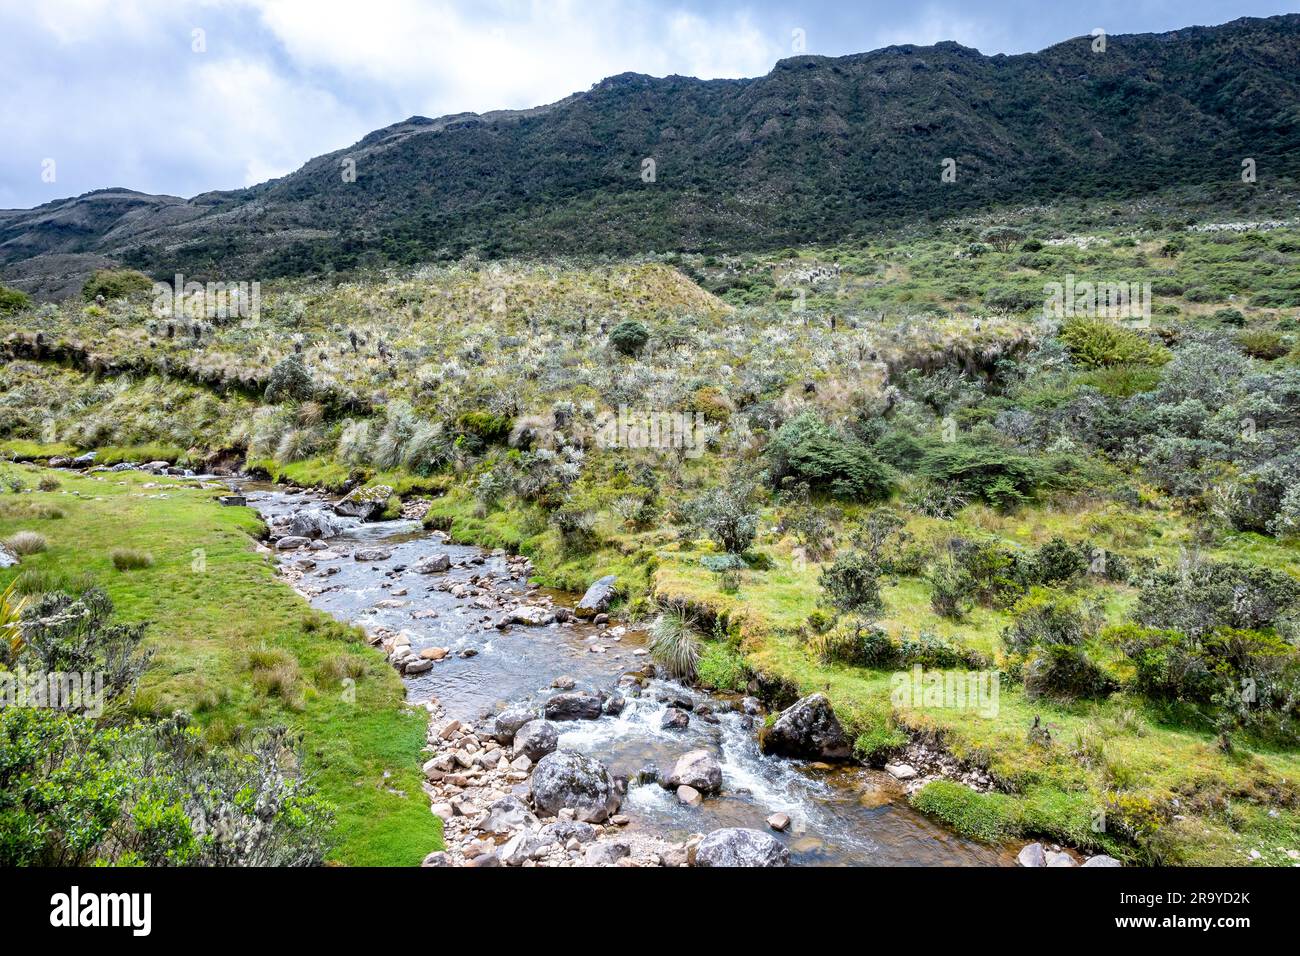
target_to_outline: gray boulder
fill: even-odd
[[[530,787],[534,805],[543,813],[555,815],[563,808],[573,808],[576,820],[591,823],[602,823],[617,811],[621,801],[614,779],[601,763],[576,751],[560,750],[544,756],[534,769]]]
[[[519,728],[538,717],[538,713],[534,708],[523,705],[511,705],[496,715],[493,731],[493,735],[499,743],[507,744],[512,742]]]
[[[631,850],[627,844],[618,842],[596,843],[587,849],[584,855],[583,866],[615,866],[618,861],[630,856]]]
[[[541,758],[555,751],[558,745],[558,733],[554,725],[545,720],[536,719],[524,724],[518,728],[513,741],[515,756],[525,755],[534,763],[540,762]]]
[[[1086,860],[1082,865],[1083,868],[1092,867],[1121,867],[1124,865],[1117,859],[1107,855],[1097,855]]]
[[[841,760],[850,757],[852,748],[826,696],[818,693],[803,698],[782,712],[771,726],[760,736],[760,745],[765,752],[790,757],[824,760]]]
[[[664,786],[670,789],[675,789],[680,786],[689,786],[704,794],[718,793],[722,786],[722,771],[716,760],[708,750],[701,750],[690,751],[678,759]]]
[[[17,554],[7,547],[4,543],[0,542],[0,568],[12,567],[18,564],[20,560]]]
[[[676,707],[668,707],[664,712],[660,721],[660,727],[663,729],[676,730],[683,730],[687,728],[690,721],[689,715],[683,710]]]
[[[574,820],[558,820],[542,826],[538,833],[539,842],[546,843],[551,842],[565,845],[572,838],[583,844],[595,841],[598,835],[597,830],[590,823]]]
[[[1037,842],[1029,844],[1022,848],[1017,857],[1017,863],[1023,867],[1045,867],[1047,863],[1043,845]]]
[[[544,708],[544,716],[551,720],[583,720],[598,719],[602,714],[603,703],[600,697],[582,692],[568,692],[554,695],[546,701]]]
[[[321,509],[310,509],[294,513],[288,518],[283,527],[287,535],[314,539],[329,538],[339,535],[346,526],[336,516]]]
[[[485,814],[475,825],[477,829],[493,834],[506,834],[525,827],[531,827],[537,823],[536,816],[515,796],[506,796],[491,804]]]
[[[614,595],[615,575],[607,575],[599,579],[590,586],[574,610],[575,615],[580,618],[591,618],[608,610],[609,605]]]
[[[750,828],[723,828],[709,833],[699,845],[696,851],[694,864],[699,867],[779,867],[789,865],[789,851],[781,842],[768,834]]]
[[[450,570],[450,557],[446,554],[434,554],[420,558],[412,568],[414,572],[422,574],[442,573]]]
[[[298,550],[309,546],[310,542],[309,538],[298,536],[286,536],[278,540],[275,546],[278,551]]]
[[[374,547],[372,548],[362,548],[355,551],[353,555],[354,559],[359,562],[377,562],[389,560],[392,554],[391,550],[383,548]]]
[[[339,515],[358,518],[363,521],[372,520],[382,513],[386,507],[388,500],[393,494],[393,488],[385,485],[378,485],[368,488],[357,488],[333,505],[334,512]]]

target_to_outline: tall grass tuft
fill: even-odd
[[[672,678],[685,683],[695,680],[700,654],[699,638],[689,616],[683,609],[675,607],[665,607],[651,627],[650,650],[653,660],[667,671]]]

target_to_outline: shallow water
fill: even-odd
[[[621,673],[644,666],[645,634],[630,630],[620,636],[585,623],[496,629],[499,608],[474,606],[475,597],[459,599],[436,586],[492,576],[495,593],[526,593],[571,606],[576,597],[533,589],[508,578],[506,561],[477,548],[453,545],[413,521],[349,522],[345,532],[327,542],[337,557],[321,559],[319,552],[295,552],[280,556],[288,564],[305,555],[318,563],[297,584],[315,606],[351,623],[408,632],[414,650],[429,646],[449,647],[453,654],[422,675],[404,678],[410,700],[437,698],[449,716],[473,722],[513,701],[544,701],[555,676],[570,675],[579,689],[611,691]],[[561,747],[579,750],[601,760],[616,775],[632,778],[650,764],[667,774],[680,754],[703,747],[715,753],[723,770],[723,793],[694,808],[679,804],[673,793],[654,784],[630,787],[624,806],[637,828],[675,839],[725,826],[748,826],[767,831],[766,817],[780,810],[792,819],[790,831],[775,835],[790,847],[793,862],[804,865],[1004,865],[1013,862],[1009,851],[960,838],[909,809],[901,788],[887,774],[858,767],[819,769],[818,765],[765,756],[757,748],[755,723],[738,713],[692,714],[686,730],[664,730],[658,723],[669,699],[684,697],[703,704],[708,695],[657,679],[617,717],[559,723]],[[249,503],[267,518],[321,505],[320,498],[263,485],[249,485]],[[454,565],[446,574],[422,574],[409,570],[420,557],[446,552]],[[355,562],[352,551],[372,545],[392,549],[391,559],[377,563]]]

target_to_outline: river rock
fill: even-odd
[[[765,752],[790,757],[826,760],[839,760],[849,758],[852,749],[826,695],[819,693],[801,699],[781,713],[774,722],[760,737],[760,745]]]
[[[1117,859],[1107,855],[1097,855],[1086,860],[1081,866],[1085,868],[1092,867],[1121,867],[1124,865]]]
[[[515,796],[506,796],[492,803],[484,814],[475,824],[475,828],[491,834],[505,834],[524,827],[533,827],[538,822],[534,814]]]
[[[554,842],[562,845],[567,844],[569,840],[575,840],[581,844],[592,842],[597,838],[598,832],[590,823],[574,820],[557,820],[541,827],[537,834],[540,842]]]
[[[532,707],[516,704],[507,707],[496,715],[492,734],[499,743],[508,744],[513,741],[518,730],[526,724],[538,718],[538,712]]]
[[[321,509],[311,509],[293,513],[283,525],[286,535],[315,539],[330,538],[336,536],[344,530],[345,525],[334,515]]]
[[[718,763],[709,751],[701,749],[689,752],[679,758],[664,785],[671,790],[681,786],[689,786],[705,794],[719,793],[722,786],[722,772]]]
[[[428,647],[423,649],[418,653],[421,658],[432,661],[436,661],[444,659],[449,654],[449,649],[444,647]]]
[[[663,713],[660,722],[661,729],[678,730],[685,730],[689,724],[689,716],[685,711],[675,707],[668,707]]]
[[[605,699],[602,708],[602,713],[608,716],[615,716],[623,712],[626,706],[626,699],[621,695],[616,693]]]
[[[419,657],[409,658],[403,662],[402,670],[404,674],[410,675],[423,673],[429,671],[434,665],[434,660],[421,656]]]
[[[361,562],[382,562],[390,559],[392,555],[391,550],[383,548],[373,547],[371,548],[362,548],[355,551],[353,555],[354,560]]]
[[[426,555],[418,560],[412,568],[415,573],[427,574],[447,572],[450,568],[450,558],[447,554]]]
[[[94,464],[97,457],[97,451],[91,451],[73,458],[70,463],[71,467],[78,468],[87,468]]]
[[[766,833],[748,828],[723,828],[709,833],[699,844],[695,853],[694,865],[700,867],[779,867],[789,865],[789,851],[782,843]]]
[[[574,810],[574,819],[590,823],[601,823],[619,809],[620,797],[614,780],[604,765],[594,759],[574,751],[558,750],[542,758],[534,769],[530,787],[534,804],[541,812],[554,815],[567,808]]]
[[[542,626],[552,623],[555,619],[554,613],[547,608],[534,605],[524,605],[512,609],[506,613],[504,620],[506,624],[513,623],[528,626]]]
[[[903,763],[887,763],[883,769],[897,780],[904,781],[914,779],[918,774],[917,770],[909,764]]]
[[[1046,856],[1046,865],[1048,868],[1059,867],[1075,867],[1078,865],[1075,861],[1068,853],[1056,851],[1047,851]]]
[[[1045,867],[1047,862],[1043,845],[1036,842],[1027,845],[1021,849],[1017,857],[1017,863],[1023,867]]]
[[[393,488],[385,485],[378,485],[367,488],[355,489],[332,506],[336,514],[368,521],[373,519],[383,512],[387,505],[388,499],[393,495]]]
[[[515,755],[526,755],[532,762],[537,763],[545,756],[555,751],[558,745],[558,733],[554,725],[545,720],[535,719],[521,725],[514,735],[513,743]]]
[[[574,609],[575,615],[580,618],[592,618],[608,610],[609,605],[614,595],[614,585],[616,581],[616,575],[606,575],[590,585],[583,597]]]
[[[791,822],[790,817],[784,813],[778,812],[769,816],[766,821],[770,828],[779,832],[783,832],[789,829]]]
[[[308,547],[310,543],[310,539],[300,536],[288,536],[280,538],[275,545],[277,551],[283,551],[296,550]]]
[[[583,866],[614,866],[621,860],[630,856],[631,850],[627,844],[619,842],[596,843],[587,849],[584,855]]]
[[[680,803],[687,806],[699,806],[703,801],[703,795],[695,788],[688,785],[682,785],[677,788],[676,793],[677,798]]]
[[[545,717],[552,720],[594,720],[601,716],[603,703],[599,697],[581,692],[567,692],[554,695],[546,701],[544,708]]]

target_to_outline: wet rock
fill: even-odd
[[[1017,863],[1023,867],[1045,867],[1047,863],[1043,844],[1035,842],[1027,845],[1022,848],[1017,857]]]
[[[408,675],[424,673],[430,670],[434,665],[434,660],[421,657],[409,658],[403,663],[403,673]]]
[[[18,564],[20,559],[15,553],[4,544],[0,542],[0,568],[11,567]]]
[[[740,702],[740,708],[744,714],[751,716],[756,716],[761,714],[763,710],[762,704],[757,698],[750,696],[745,696]]]
[[[1070,855],[1064,852],[1047,851],[1046,856],[1046,865],[1048,868],[1059,867],[1074,867],[1078,865]]]
[[[789,852],[785,846],[767,833],[747,828],[723,828],[709,833],[696,848],[693,865],[700,867],[779,867],[789,865]]]
[[[354,560],[361,562],[382,562],[390,559],[392,555],[391,550],[383,548],[373,547],[375,548],[362,548],[355,551],[353,555]]]
[[[673,789],[682,786],[689,786],[705,794],[716,793],[722,789],[722,771],[718,763],[709,751],[701,749],[689,752],[679,758],[665,783],[666,788]]]
[[[320,509],[311,509],[295,513],[288,518],[283,527],[287,535],[304,537],[310,539],[330,538],[339,535],[346,526],[333,514]]]
[[[450,570],[450,558],[447,554],[427,555],[418,560],[412,568],[413,572],[423,574],[442,573]]]
[[[687,806],[697,806],[701,804],[703,800],[703,795],[696,789],[688,785],[680,785],[676,791],[676,795],[679,802]]]
[[[769,827],[778,832],[783,832],[789,829],[791,821],[787,814],[778,812],[773,814],[767,818],[767,823]]]
[[[678,730],[685,730],[689,724],[689,716],[685,711],[675,707],[669,707],[663,712],[660,722],[661,729]]]
[[[902,763],[887,763],[883,769],[897,780],[904,781],[914,779],[918,774],[915,768],[908,764]]]
[[[615,866],[620,860],[630,857],[631,849],[627,844],[619,842],[606,842],[596,844],[588,848],[584,854],[583,861],[583,866]]]
[[[97,457],[97,452],[91,451],[70,460],[70,466],[74,468],[87,468],[94,464]]]
[[[615,716],[623,712],[626,706],[626,700],[621,694],[614,694],[605,700],[602,706],[602,713],[608,716]]]
[[[577,685],[573,677],[562,675],[555,678],[550,684],[551,688],[564,691],[571,690]]]
[[[560,750],[544,756],[538,763],[531,779],[531,793],[535,806],[543,813],[558,814],[561,809],[572,809],[576,820],[592,823],[602,822],[618,810],[620,798],[612,777],[602,763],[574,751]]]
[[[658,767],[651,764],[643,767],[633,776],[633,782],[638,785],[643,785],[656,784],[660,783],[662,775]]]
[[[542,826],[538,833],[538,840],[545,842],[551,842],[566,844],[571,840],[575,840],[581,844],[592,842],[597,838],[598,833],[595,827],[588,823],[574,820],[558,820]]]
[[[519,729],[531,721],[537,719],[538,713],[535,708],[523,705],[510,705],[495,716],[493,731],[493,736],[499,743],[506,744],[511,743]]]
[[[599,579],[591,585],[575,608],[574,612],[578,618],[590,618],[607,611],[614,594],[615,575],[607,575]]]
[[[503,621],[508,624],[513,623],[528,626],[544,626],[551,623],[555,620],[554,613],[548,608],[532,605],[525,605],[511,609],[505,614]]]
[[[765,752],[791,757],[827,760],[841,760],[851,756],[851,747],[826,695],[818,693],[801,699],[781,713],[774,722],[760,737],[760,745]]]
[[[444,659],[449,653],[449,649],[444,647],[430,647],[422,649],[419,653],[419,656],[424,659],[432,661],[436,661]]]
[[[1121,867],[1124,865],[1117,859],[1107,855],[1097,855],[1086,860],[1082,865],[1084,868],[1093,867]]]
[[[597,696],[580,692],[567,692],[554,695],[545,702],[544,709],[544,716],[551,720],[597,720],[602,714],[603,701]]]
[[[535,719],[521,725],[515,733],[513,743],[515,754],[527,756],[533,763],[539,762],[542,758],[556,750],[559,736],[555,726],[548,721]]]
[[[275,547],[277,551],[283,551],[296,550],[308,547],[311,542],[308,538],[300,536],[288,536],[280,538],[276,543]]]
[[[422,862],[422,867],[448,867],[452,865],[450,859],[445,851],[434,851],[427,855]]]
[[[367,488],[357,488],[333,505],[334,512],[339,515],[358,518],[363,521],[369,521],[379,516],[386,508],[388,500],[393,495],[393,488],[385,485],[378,485]]]

